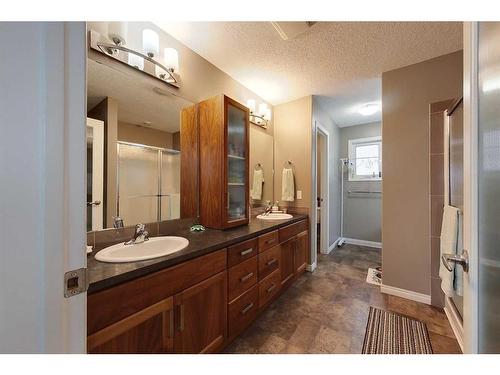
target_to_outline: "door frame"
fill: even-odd
[[[463,225],[464,231],[463,235],[464,249],[469,253],[469,272],[464,274],[464,296],[463,311],[464,353],[478,353],[478,347],[478,261],[479,257],[478,250],[478,177],[477,169],[478,161],[478,22],[464,22],[463,35],[464,46],[463,59],[464,78],[463,82],[464,106],[464,178],[464,193],[464,220]]]
[[[329,247],[329,213],[330,201],[329,182],[330,178],[329,153],[330,152],[329,147],[330,136],[328,131],[323,127],[319,121],[315,121],[316,129],[314,136],[315,151],[313,156],[314,164],[314,168],[313,172],[314,176],[313,183],[313,195],[311,215],[313,233],[312,238],[314,245],[318,244],[317,243],[317,186],[318,182],[317,169],[318,162],[317,157],[318,146],[317,137],[319,136],[324,138],[324,147],[321,154],[321,173],[320,177],[321,193],[323,197],[320,213],[320,220],[322,228],[327,230],[321,230],[320,235],[320,253],[327,254],[330,252]],[[312,252],[316,253],[316,246],[312,247]]]

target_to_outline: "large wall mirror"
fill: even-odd
[[[94,231],[117,226],[117,220],[122,219],[125,226],[180,218],[180,155],[182,151],[180,144],[180,117],[182,109],[192,105],[190,101],[172,94],[159,81],[129,67],[113,61],[107,62],[105,56],[97,61],[92,59],[89,54],[87,80],[87,231]]]

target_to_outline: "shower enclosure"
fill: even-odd
[[[117,199],[117,215],[123,219],[125,225],[130,225],[175,219],[180,217],[180,151],[143,145],[124,142],[118,142]]]

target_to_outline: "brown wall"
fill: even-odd
[[[429,108],[431,103],[461,96],[463,68],[462,51],[457,52],[391,71],[382,73],[382,94],[383,112],[382,116],[383,160],[384,175],[382,184],[383,188],[382,215],[382,240],[383,244],[382,261],[384,285],[390,286],[430,295],[430,278],[431,274],[430,253],[430,165],[429,155],[430,141]]]
[[[311,166],[312,150],[311,146],[312,126],[312,96],[309,96],[287,103],[275,106],[274,111],[275,169],[274,187],[275,189],[275,200],[280,201],[280,204],[290,207],[296,207],[306,211],[310,210],[311,200]],[[287,203],[281,202],[282,174],[284,163],[289,160],[292,162],[295,176],[295,190],[302,190],[302,199]]]
[[[123,122],[118,122],[118,139],[119,141],[135,143],[156,147],[173,149],[173,134],[155,129]]]

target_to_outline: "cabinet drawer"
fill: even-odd
[[[280,229],[279,230],[279,239],[280,243],[281,243],[302,232],[308,230],[308,227],[307,220],[303,220],[301,221],[284,227]]]
[[[281,285],[281,280],[280,271],[281,270],[277,269],[266,278],[259,282],[259,307],[262,307],[272,300],[274,296],[276,296],[280,289]]]
[[[229,300],[231,301],[242,294],[257,282],[258,264],[258,257],[253,257],[229,269],[228,274],[228,292]]]
[[[242,242],[232,246],[228,247],[228,267],[231,267],[242,262],[243,261],[252,257],[256,255],[258,251],[258,240],[259,239],[255,238],[250,240]]]
[[[280,245],[274,247],[259,254],[258,259],[258,264],[259,280],[263,279],[270,274],[275,270],[279,268],[280,264],[280,258],[281,254]]]
[[[256,285],[228,305],[228,317],[229,337],[233,337],[238,334],[252,322],[257,315],[259,304],[259,290],[258,285]]]
[[[278,231],[276,230],[259,236],[258,240],[259,252],[262,252],[272,247],[276,246],[279,242],[279,238]]]

